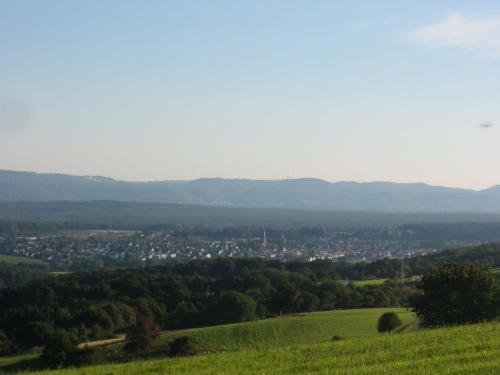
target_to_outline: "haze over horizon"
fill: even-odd
[[[208,179],[239,180],[262,181],[274,181],[297,180],[319,180],[333,184],[338,183],[358,183],[362,184],[379,183],[408,184],[421,184],[436,187],[441,187],[473,190],[477,191],[486,190],[493,187],[500,186],[500,184],[491,185],[484,188],[476,188],[452,186],[431,184],[424,181],[410,181],[406,182],[402,181],[380,180],[372,180],[362,181],[339,179],[341,180],[329,180],[318,177],[302,176],[290,176],[271,178],[224,177],[218,176],[202,176],[193,178],[177,179],[173,178],[157,179],[124,179],[116,177],[104,175],[78,174],[59,172],[35,171],[0,169],[0,172],[7,172],[34,173],[44,175],[64,175],[78,177],[99,178],[110,179],[125,182],[155,182],[176,181],[183,182]]]
[[[500,158],[500,5],[495,1],[450,1],[403,4],[394,1],[372,2],[283,2],[189,2],[151,1],[146,5],[130,1],[91,1],[66,3],[45,1],[0,1],[0,169],[83,175],[96,175],[131,181],[189,180],[205,177],[276,179],[308,177],[331,181],[386,181],[466,188],[479,190],[500,184],[498,169]]]

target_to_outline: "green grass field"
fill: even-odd
[[[27,353],[6,357],[0,357],[0,373],[10,373],[11,368],[15,369],[16,372],[24,370],[35,367],[37,364],[39,354],[33,353]]]
[[[29,264],[44,265],[48,264],[40,260],[36,259],[27,257],[13,256],[8,255],[0,254],[0,263],[17,264]]]
[[[380,285],[384,283],[384,282],[389,279],[382,278],[384,279],[378,279],[360,280],[352,281],[352,283],[356,286],[375,285]]]
[[[330,341],[334,335],[344,338],[365,337],[377,335],[377,321],[382,313],[392,311],[397,312],[403,322],[402,330],[417,320],[413,314],[405,309],[399,308],[375,308],[371,309],[341,310],[292,315],[245,323],[232,324],[181,331],[166,335],[166,340],[182,335],[188,335],[196,338],[202,348],[209,350],[227,350],[258,349],[280,347],[291,345],[317,343]]]
[[[291,374],[484,374],[497,374],[500,367],[500,347],[499,322],[450,328],[432,329],[423,329],[418,331],[394,334],[380,334],[373,337],[357,338],[338,341],[263,350],[247,350],[229,353],[211,354],[187,358],[178,358],[131,362],[126,364],[104,365],[84,368],[42,372],[38,374],[98,375],[119,374]]]
[[[331,342],[334,335],[339,336],[343,339],[352,338],[377,336],[377,320],[383,312],[395,311],[400,317],[403,323],[400,330],[404,331],[412,326],[416,319],[412,313],[403,308],[375,308],[373,309],[365,309],[343,310],[298,314],[244,323],[231,324],[168,332],[155,344],[154,351],[161,354],[165,353],[169,341],[179,336],[188,335],[194,337],[205,352],[233,352],[241,350],[261,350],[302,344],[314,344]],[[20,355],[9,357],[0,358],[0,372],[37,367],[36,356]]]

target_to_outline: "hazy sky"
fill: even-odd
[[[331,180],[385,180],[480,188],[500,183],[500,1],[492,1],[187,1],[42,1],[0,0],[0,169],[6,169],[100,175],[136,180],[187,179],[200,177],[255,178],[316,177]]]

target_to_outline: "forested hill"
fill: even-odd
[[[340,280],[366,278],[395,278],[401,270],[401,260],[383,260],[371,263],[348,264],[325,261],[285,263],[257,258],[244,259],[221,258],[216,259],[147,268],[80,272],[33,281],[23,286],[0,289],[0,331],[9,345],[17,350],[22,350],[38,345],[43,345],[48,333],[55,328],[63,328],[72,332],[82,341],[109,337],[115,332],[124,329],[138,315],[152,316],[165,329],[181,328],[242,321],[288,313],[345,308],[398,306],[404,304],[416,290],[393,281],[378,285],[357,286]],[[499,265],[500,245],[486,245],[480,247],[455,250],[442,254],[413,259],[405,262],[406,275],[415,275],[425,271],[444,261],[485,261],[494,267]]]
[[[464,189],[431,186],[419,183],[409,184],[382,182],[361,183],[351,182],[342,182],[332,183],[317,179],[261,180],[231,179],[222,179],[216,178],[185,181],[128,182],[102,177],[76,176],[59,174],[41,174],[28,172],[0,171],[0,201],[104,200],[175,203],[220,206],[322,210],[402,212],[465,212],[500,213],[500,187],[494,187],[480,191]]]
[[[296,227],[296,226],[349,228],[368,227],[395,226],[403,224],[430,223],[500,223],[500,214],[422,213],[391,213],[307,210],[289,209],[223,207],[165,203],[104,201],[52,201],[50,202],[0,202],[0,230],[3,225],[10,226],[12,221],[23,223],[32,222],[34,226],[47,229],[51,226],[73,228],[108,228],[111,224],[114,228],[127,229],[136,229],[148,226],[160,226],[165,224],[209,226],[229,226],[246,225]],[[417,233],[429,232],[433,227],[409,228]]]

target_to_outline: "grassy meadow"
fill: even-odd
[[[360,280],[352,281],[353,284],[357,286],[376,285],[380,285],[389,279],[382,278],[380,279],[376,279]]]
[[[27,257],[15,256],[0,254],[0,263],[17,264],[30,264],[41,265],[45,265],[48,263],[46,263],[41,260],[36,259]]]
[[[281,348],[296,345],[327,343],[332,341],[333,336],[337,336],[343,339],[377,336],[377,320],[383,312],[393,311],[398,314],[403,323],[399,330],[404,331],[412,328],[416,322],[414,315],[406,309],[400,308],[374,308],[370,309],[362,309],[342,310],[297,314],[243,323],[239,323],[168,332],[155,344],[153,350],[158,355],[163,356],[168,346],[168,342],[180,336],[188,335],[195,338],[205,353],[224,352],[234,352],[242,350],[265,350],[275,348]],[[0,373],[37,367],[37,355],[30,354],[0,358]],[[85,344],[89,347],[95,347],[111,343],[120,346],[123,338],[108,340],[102,340]]]
[[[342,310],[297,314],[256,321],[200,328],[174,332],[166,335],[164,341],[183,335],[188,335],[196,338],[202,348],[209,351],[274,348],[292,345],[317,343],[331,341],[333,336],[339,336],[345,338],[365,337],[377,335],[377,325],[378,319],[383,312],[394,311],[399,315],[403,323],[401,330],[405,329],[417,320],[409,310],[401,308],[374,308],[372,309],[364,309]]]
[[[497,374],[500,367],[500,322],[488,323],[450,328],[432,329],[422,329],[417,331],[392,334],[379,334],[371,337],[355,338],[338,341],[261,350],[254,349],[184,358],[169,358],[134,362],[55,371],[47,371],[36,373],[49,375],[66,374],[71,375],[148,374],[326,374]]]

